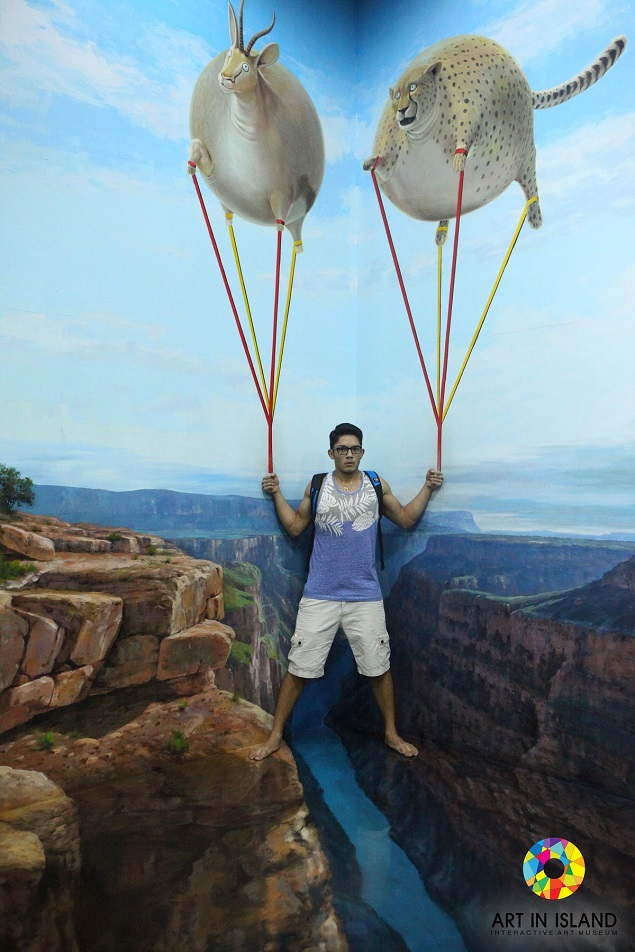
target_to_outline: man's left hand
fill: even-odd
[[[425,483],[426,487],[432,491],[438,490],[442,486],[444,477],[442,473],[434,469],[429,469],[426,475],[426,479]]]

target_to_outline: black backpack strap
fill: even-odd
[[[311,515],[311,520],[314,524],[316,516],[317,503],[320,490],[325,477],[326,477],[326,473],[319,473],[312,476],[310,491]]]
[[[370,480],[376,493],[378,502],[378,512],[379,516],[378,523],[378,533],[377,537],[378,541],[380,557],[380,569],[384,570],[383,538],[381,528],[381,520],[383,513],[383,490],[379,476],[375,471],[364,471]]]
[[[317,505],[320,490],[327,473],[319,473],[313,475],[311,482],[310,493],[311,517],[311,534],[308,551],[307,560],[307,571],[313,549],[315,537],[315,524]]]

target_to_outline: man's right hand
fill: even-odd
[[[277,475],[274,473],[270,473],[263,477],[262,482],[262,488],[264,492],[271,495],[275,495],[279,490],[279,481]]]

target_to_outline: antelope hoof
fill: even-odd
[[[190,145],[190,151],[187,169],[190,174],[194,174],[196,170],[190,163],[194,163],[194,166],[199,168],[202,173],[206,176],[211,176],[213,169],[213,161],[207,149],[199,139],[192,139]]]
[[[435,244],[439,247],[443,246],[447,238],[448,234],[448,220],[441,220],[435,234]]]

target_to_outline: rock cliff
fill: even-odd
[[[293,540],[281,535],[258,535],[249,537],[226,539],[174,539],[175,543],[190,555],[222,562],[225,567],[225,621],[235,630],[236,640],[226,666],[217,676],[218,685],[247,699],[273,714],[278,690],[285,670],[290,639],[293,633],[297,608],[305,578],[306,540]]]
[[[525,537],[483,534],[456,534],[433,535],[426,544],[425,551],[408,565],[408,572],[421,572],[437,590],[443,587],[465,588],[505,596],[526,595],[554,591],[562,591],[589,583],[635,553],[635,546],[631,543],[544,537]]]
[[[223,572],[218,564],[189,557],[160,540],[129,531],[26,516],[3,535],[3,564],[13,567],[0,595],[0,740],[0,832],[0,947],[11,952],[86,952],[96,948],[140,952],[271,949],[289,952],[345,952],[347,947],[331,902],[329,869],[307,812],[293,759],[285,746],[260,765],[248,760],[249,749],[266,737],[272,720],[259,708],[219,690],[214,679],[226,663],[235,634],[223,623]]]
[[[0,545],[5,554],[2,565],[24,565],[24,572],[0,583],[0,734],[48,710],[82,701],[91,693],[101,693],[153,680],[169,684],[177,694],[188,690],[206,685],[211,672],[224,666],[234,637],[231,629],[222,623],[222,569],[214,563],[195,560],[157,539],[118,529],[69,525],[58,520],[23,515],[18,525],[0,525]],[[26,556],[40,540],[51,547],[39,546],[46,557],[7,561],[8,556]]]
[[[61,788],[40,772],[0,766],[0,946],[4,949],[34,949],[45,948],[51,952],[79,952],[73,918],[74,894],[78,882],[80,865],[77,807]]]
[[[56,741],[53,749],[40,750],[38,732],[25,727],[0,745],[0,758],[14,768],[11,773],[37,778],[45,774],[55,794],[77,817],[79,834],[67,844],[72,859],[81,851],[81,871],[75,862],[72,894],[57,911],[67,934],[74,936],[75,945],[50,944],[51,926],[42,911],[36,919],[32,946],[12,935],[11,916],[0,923],[0,946],[17,951],[120,949],[126,952],[197,952],[207,948],[249,952],[253,949],[336,952],[347,949],[331,904],[328,868],[313,825],[309,823],[295,764],[286,747],[259,766],[248,759],[248,751],[262,739],[270,720],[261,710],[245,702],[232,702],[229,696],[213,687],[182,700],[158,703],[149,684],[107,696],[91,698],[78,710],[61,711],[47,717],[46,728]],[[22,906],[38,910],[36,876],[49,861],[45,842],[34,860],[30,883],[20,887],[25,895]],[[15,898],[16,882],[24,879],[14,858],[8,877]],[[0,774],[0,807],[5,805],[9,778]],[[15,813],[0,809],[0,832]],[[60,895],[52,888],[53,905]]]
[[[398,712],[410,733],[450,746],[458,745],[508,763],[539,766],[553,776],[589,783],[609,793],[630,796],[635,778],[635,710],[632,703],[635,688],[635,617],[633,599],[635,559],[631,558],[589,584],[561,594],[502,597],[453,586],[457,576],[441,581],[443,567],[437,562],[431,574],[427,552],[404,569],[386,607],[393,648],[393,671],[401,686]],[[511,551],[506,551],[507,572],[493,576],[496,586],[531,588],[537,585],[531,569],[532,543],[516,544],[518,568]],[[540,582],[548,581],[549,555],[546,551],[537,569]],[[469,550],[465,558],[471,577],[478,581],[478,560],[471,561]],[[555,552],[555,576],[561,579],[560,552]],[[567,574],[582,571],[568,565]]]
[[[403,568],[386,604],[400,730],[420,748],[420,756],[411,762],[400,760],[367,734],[371,724],[381,739],[377,709],[365,684],[351,685],[332,714],[353,760],[359,782],[390,820],[394,837],[417,866],[430,893],[458,919],[468,948],[477,952],[506,950],[505,940],[494,938],[489,928],[497,911],[523,911],[527,921],[537,905],[522,876],[522,860],[530,846],[545,835],[571,838],[587,859],[584,887],[566,901],[568,913],[613,912],[619,921],[618,935],[606,943],[611,950],[631,950],[635,935],[629,911],[635,891],[635,707],[635,560],[623,546],[615,549],[542,540],[468,537],[461,560],[457,536],[431,539],[425,553]],[[599,948],[594,938],[541,938],[540,948],[577,952]],[[586,580],[569,591],[554,592],[565,577]],[[534,952],[535,938],[517,938],[513,949]],[[487,593],[488,586],[505,595]]]

